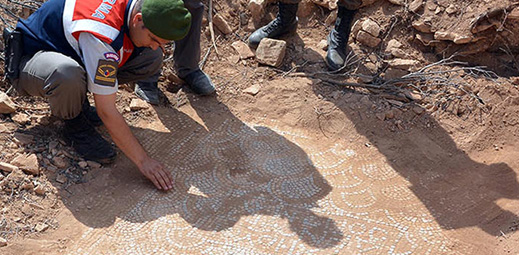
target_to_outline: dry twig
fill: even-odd
[[[213,1],[211,0],[209,0],[209,7],[208,20],[211,37],[212,43],[216,53],[217,53],[218,56],[219,54],[216,44],[215,39],[215,35],[214,31],[212,15],[213,11]]]

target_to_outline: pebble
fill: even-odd
[[[41,196],[45,194],[45,190],[43,186],[39,185],[34,189],[34,191],[36,194]]]
[[[42,232],[48,229],[49,226],[47,224],[43,223],[39,223],[35,226],[35,230],[38,232]]]
[[[91,169],[96,169],[101,167],[102,166],[101,164],[94,161],[86,161],[89,167],[93,168]]]
[[[63,184],[67,181],[67,177],[65,175],[59,174],[58,174],[56,178],[56,181],[59,183]]]

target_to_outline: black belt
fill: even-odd
[[[23,52],[22,39],[22,33],[17,30],[9,30],[8,28],[4,28],[3,33],[3,38],[5,47],[4,50],[5,62],[4,60],[5,66],[5,72],[6,76],[11,83],[15,80],[19,78],[20,69],[19,69],[22,56]]]

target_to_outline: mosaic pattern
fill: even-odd
[[[455,253],[450,250],[456,241],[448,238],[431,213],[415,195],[408,180],[402,177],[380,156],[374,157],[340,144],[322,149],[318,139],[302,131],[282,129],[275,121],[264,121],[250,126],[231,118],[222,123],[200,125],[182,113],[165,111],[158,114],[167,131],[162,132],[139,129],[137,133],[146,148],[173,169],[176,188],[173,192],[148,191],[131,210],[116,219],[108,228],[92,228],[86,231],[78,242],[70,249],[69,254],[310,254],[436,254]],[[456,251],[469,255],[471,247],[456,246]]]

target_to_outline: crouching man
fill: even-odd
[[[11,82],[20,95],[40,96],[48,99],[52,114],[64,120],[64,137],[82,158],[103,163],[111,161],[116,155],[114,149],[96,130],[94,126],[104,124],[113,140],[120,149],[158,189],[171,190],[173,181],[170,173],[163,164],[150,157],[136,139],[123,117],[115,107],[118,84],[144,79],[158,72],[161,68],[163,53],[157,49],[174,40],[180,40],[188,33],[191,23],[191,15],[181,0],[49,0],[28,19],[19,21],[15,33],[21,34],[21,40],[7,43],[19,43],[23,46],[9,48],[21,48],[21,59],[16,72],[9,72]],[[86,96],[87,90],[93,93],[97,111],[89,105]],[[133,51],[138,47],[146,47],[143,51]]]

